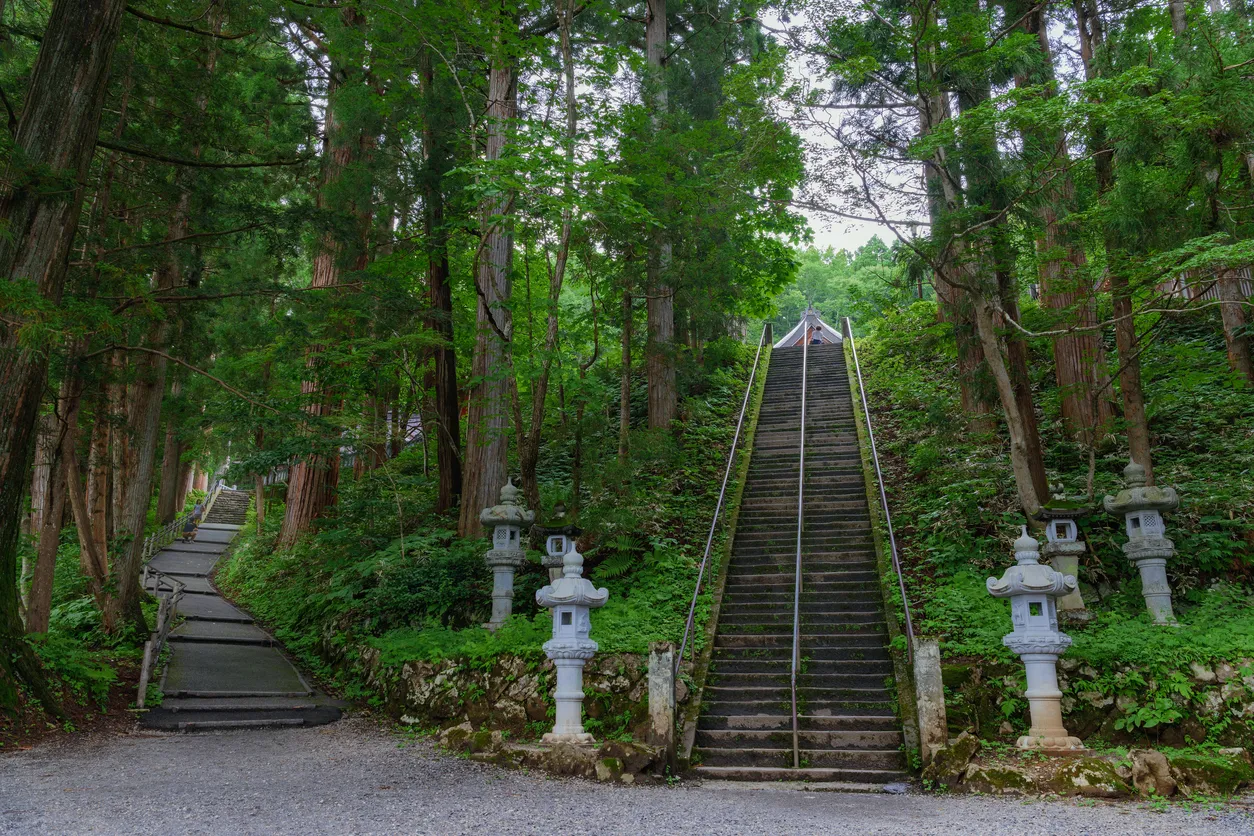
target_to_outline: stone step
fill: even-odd
[[[907,782],[910,777],[907,772],[896,770],[809,768],[799,769],[768,767],[737,766],[721,767],[700,765],[691,770],[695,776],[703,779],[750,782],[777,782],[782,781],[803,782],[807,785],[832,785],[833,789],[856,792],[874,792],[876,787]]]
[[[775,658],[753,657],[728,659],[717,657],[712,661],[709,670],[710,674],[726,675],[747,674],[762,674],[788,677],[791,669],[791,654],[786,652]],[[883,678],[893,674],[893,664],[886,654],[881,660],[847,659],[817,661],[806,655],[808,669],[816,673],[845,673],[861,675],[875,675]]]
[[[801,636],[801,646],[804,654],[809,649],[846,648],[881,648],[887,646],[887,631],[869,629],[867,630],[843,630],[838,632],[806,633]],[[727,634],[720,632],[716,633],[715,648],[792,648],[793,637],[790,629],[788,632]]]
[[[794,590],[794,576],[790,573],[743,573],[733,570],[728,575],[725,596],[735,596],[737,600],[757,594],[763,596],[763,600],[772,600],[776,597],[787,595],[790,601]],[[878,590],[875,571],[821,572],[824,577],[835,575],[848,577],[843,580],[819,580],[813,577],[820,573],[803,572],[802,595],[833,596],[852,591],[873,592]]]
[[[817,666],[809,661],[803,661],[803,673],[798,673],[798,687],[808,690],[814,688],[837,689],[885,689],[886,675],[874,673],[854,673],[850,672],[832,673],[814,672]],[[758,673],[733,673],[713,672],[706,678],[706,687],[716,686],[727,688],[790,688],[791,672],[790,668],[780,672],[768,674]]]
[[[802,658],[810,660],[811,664],[818,665],[839,662],[892,662],[886,642],[854,642],[838,645],[819,645],[807,643],[803,636],[800,650]],[[714,648],[713,659],[716,668],[724,663],[746,661],[791,664],[792,643],[790,639],[787,643],[773,646],[741,646],[719,645]]]
[[[806,635],[812,635],[812,629],[830,627],[835,630],[842,630],[846,624],[853,630],[863,629],[863,625],[884,625],[884,616],[880,610],[853,609],[844,611],[827,610],[809,611],[803,607],[800,611],[802,631]],[[732,628],[731,632],[748,632],[747,628],[763,626],[792,625],[793,615],[790,608],[784,611],[777,609],[749,609],[731,608],[720,613],[720,622]]]
[[[837,749],[820,748],[799,750],[800,762],[807,768],[821,768],[875,770],[901,770],[904,766],[901,752],[896,749]],[[791,767],[793,760],[790,731],[787,749],[774,747],[737,749],[717,747],[699,749],[702,766],[724,766]]]
[[[872,730],[819,731],[807,730],[798,732],[798,740],[803,750],[884,751],[896,751],[901,742],[902,735],[894,730],[883,731]],[[791,753],[793,743],[791,729],[770,730],[750,729],[702,729],[699,724],[694,743],[700,749],[785,749]]]
[[[750,696],[740,699],[714,699],[707,696],[701,706],[701,713],[710,717],[770,717],[787,722],[791,729],[792,704],[790,690],[781,689],[782,696],[765,699],[756,699]],[[831,716],[849,716],[866,715],[878,717],[892,714],[897,701],[884,694],[883,698],[862,700],[838,699],[821,700],[798,692],[798,709],[800,713],[822,713]]]
[[[798,731],[856,732],[888,732],[899,734],[898,720],[890,711],[878,714],[824,715],[798,714]],[[774,731],[786,730],[791,738],[791,713],[773,715],[761,714],[737,715],[701,714],[696,728],[705,730]]]

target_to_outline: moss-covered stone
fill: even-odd
[[[1115,798],[1126,797],[1132,794],[1132,789],[1118,774],[1114,765],[1109,761],[1090,756],[1067,761],[1054,774],[1048,783],[1048,789],[1061,795],[1106,798]]]
[[[1022,795],[1033,794],[1038,791],[1036,784],[1026,772],[1009,765],[973,765],[969,767],[962,782],[961,787],[964,791],[997,795]]]
[[[959,783],[969,764],[981,747],[981,741],[964,731],[957,739],[950,744],[939,749],[934,753],[931,761],[923,771],[922,776],[925,781],[929,781],[938,786],[949,788]]]
[[[1213,757],[1182,754],[1169,757],[1170,767],[1182,793],[1192,796],[1231,795],[1244,785],[1254,780],[1254,769],[1242,759],[1218,755]]]

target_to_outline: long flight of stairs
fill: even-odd
[[[808,350],[805,483],[800,632],[801,671],[798,682],[800,769],[793,769],[790,676],[797,524],[802,347],[776,349],[772,355],[738,522],[694,746],[695,771],[702,777],[747,780],[798,780],[881,785],[905,780],[900,725],[894,711],[895,691],[887,685],[892,669],[851,396],[841,345],[811,346]]]
[[[326,696],[308,683],[278,647],[276,640],[254,623],[252,617],[222,597],[210,579],[215,565],[245,523],[250,501],[249,492],[226,490],[220,493],[200,526],[196,539],[188,543],[179,539],[162,549],[150,562],[151,568],[184,584],[186,590],[176,609],[183,620],[169,636],[170,659],[161,679],[164,701],[144,715],[141,722],[145,727],[186,731],[218,729],[321,725],[339,719],[344,703]]]

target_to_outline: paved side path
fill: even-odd
[[[1254,818],[1242,811],[1170,808],[1164,814],[1130,803],[1029,802],[986,798],[839,794],[733,787],[610,787],[501,769],[437,753],[425,742],[400,747],[396,736],[357,718],[318,728],[179,735],[152,732],[37,749],[0,758],[0,833],[195,834],[586,834],[928,834],[937,833],[986,834],[1247,834],[1254,830]]]
[[[266,632],[254,624],[250,616],[221,597],[208,578],[214,566],[245,522],[250,497],[246,491],[225,491],[220,494],[192,542],[176,541],[153,557],[149,567],[182,582],[186,587],[177,612],[186,620],[170,634],[171,658],[162,678],[163,704],[146,714],[140,724],[150,728],[193,730],[271,726],[314,725],[333,721],[341,715],[338,704],[313,690]]]

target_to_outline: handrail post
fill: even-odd
[[[790,677],[793,761],[793,768],[800,768],[799,750],[799,724],[797,708],[797,676],[799,664],[799,611],[802,582],[802,546],[805,468],[805,434],[807,387],[808,337],[803,333],[803,349],[801,387],[801,406],[799,428],[799,465],[794,599],[793,642]]]
[[[907,655],[909,662],[913,665],[915,639],[906,588],[900,562],[884,480],[878,456],[876,443],[864,384],[850,318],[844,316],[844,328],[846,337],[849,341],[854,364],[873,463],[890,546],[891,558],[897,577],[903,607],[907,641]]]

